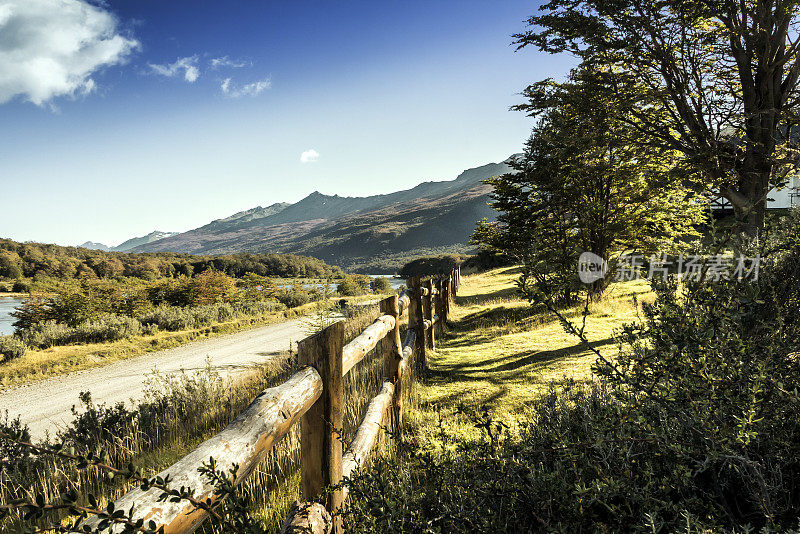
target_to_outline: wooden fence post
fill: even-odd
[[[325,487],[332,486],[340,483],[342,478],[342,454],[343,400],[342,351],[344,339],[344,322],[340,321],[320,332],[300,342],[298,346],[298,360],[301,365],[310,365],[317,369],[323,381],[323,391],[321,396],[302,418],[301,435],[301,470],[303,499],[309,503],[320,494]],[[331,514],[337,513],[343,503],[343,491],[339,488],[332,491],[327,500],[326,507]],[[338,534],[342,532],[341,516],[335,515],[332,533]]]
[[[391,426],[395,439],[400,440],[402,437],[402,385],[403,378],[399,375],[399,365],[402,359],[402,341],[400,335],[400,318],[398,300],[398,295],[393,295],[381,301],[380,306],[382,314],[392,315],[395,319],[395,325],[393,331],[388,336],[391,346],[385,355],[385,375],[389,381],[393,383],[395,387],[392,403]]]
[[[419,277],[413,277],[408,280],[408,284],[412,291],[410,296],[409,315],[409,328],[415,328],[416,332],[415,339],[416,369],[423,371],[427,369],[426,354],[426,334],[424,326],[424,322],[423,299],[421,293],[421,283]]]
[[[437,293],[436,298],[436,313],[439,317],[439,321],[437,325],[438,332],[441,337],[444,331],[444,325],[446,314],[445,314],[443,294],[444,294],[443,285],[443,280],[440,278],[436,278],[435,285]]]
[[[430,327],[428,330],[429,335],[426,339],[428,348],[435,349],[435,342],[434,325],[432,324],[433,316],[433,308],[434,304],[433,297],[434,286],[432,278],[425,282],[425,287],[429,290],[424,300],[424,316],[425,320],[430,321]]]

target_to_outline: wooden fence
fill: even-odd
[[[408,385],[410,365],[422,370],[426,368],[426,351],[435,347],[437,333],[444,331],[451,303],[460,284],[460,271],[456,269],[444,277],[422,281],[419,277],[408,279],[408,290],[380,301],[380,316],[351,342],[344,344],[344,323],[340,321],[298,343],[298,360],[301,367],[283,384],[264,390],[230,425],[156,476],[169,479],[171,488],[193,488],[195,500],[215,501],[214,488],[197,470],[213,456],[219,470],[229,471],[237,464],[235,483],[239,484],[252,472],[270,449],[284,437],[295,423],[301,422],[301,474],[302,496],[307,502],[294,508],[284,524],[283,532],[341,533],[341,518],[335,514],[347,497],[347,491],[339,483],[364,465],[384,428],[389,429],[394,439],[402,439],[402,391]],[[385,379],[377,395],[369,402],[352,442],[344,450],[340,437],[344,414],[343,377],[388,335],[390,349],[383,355]],[[197,529],[207,517],[207,513],[185,500],[175,502],[158,500],[162,491],[154,487],[145,491],[137,487],[113,503],[116,510],[134,509],[134,518],[164,526],[165,534],[189,533]],[[405,313],[409,319],[405,338],[401,342],[400,325]],[[326,493],[325,506],[311,503],[329,487],[337,488]],[[84,523],[95,529],[99,521],[93,517]]]

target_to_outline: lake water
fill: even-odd
[[[9,315],[11,314],[18,305],[22,303],[23,299],[14,297],[0,297],[0,335],[9,335],[14,333],[14,328],[12,325],[15,319]]]
[[[405,285],[406,281],[405,279],[392,277],[387,275],[366,275],[375,278],[381,277],[389,279],[392,289],[397,289]],[[302,287],[307,290],[310,290],[314,288],[323,288],[325,284],[303,284]],[[339,282],[335,281],[331,284],[330,289],[331,291],[335,291]],[[290,286],[277,286],[280,287],[292,287]]]

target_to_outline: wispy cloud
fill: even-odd
[[[226,78],[221,83],[220,88],[223,94],[230,98],[237,98],[245,96],[255,97],[267,89],[271,88],[271,80],[267,78],[240,86],[233,82],[231,78]]]
[[[152,72],[168,77],[174,77],[181,74],[187,82],[192,83],[196,81],[200,74],[198,66],[198,55],[179,58],[174,62],[169,64],[148,64]]]
[[[315,149],[310,149],[303,152],[300,157],[300,162],[304,164],[309,163],[316,162],[320,155]]]
[[[212,58],[209,62],[210,67],[215,70],[222,68],[240,68],[253,64],[247,61],[241,60],[232,60],[227,56],[223,56],[216,58]]]
[[[94,91],[96,86],[93,75],[103,67],[122,63],[140,46],[136,40],[121,33],[114,15],[102,7],[84,0],[3,0],[0,5],[0,105],[17,96],[42,107],[56,97],[85,95]]]

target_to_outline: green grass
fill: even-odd
[[[514,286],[519,270],[512,267],[464,277],[451,313],[451,326],[434,352],[428,356],[429,374],[419,387],[421,410],[412,416],[419,439],[435,444],[438,434],[445,431],[463,441],[479,437],[479,430],[474,427],[474,418],[486,411],[491,418],[502,420],[513,428],[516,422],[526,418],[526,409],[554,383],[562,385],[592,380],[592,367],[597,357],[575,335],[567,334],[555,316],[520,299]],[[651,298],[647,284],[641,281],[616,284],[609,289],[606,299],[590,306],[585,332],[593,347],[607,357],[613,357],[618,348],[613,335],[622,325],[636,320],[637,308],[632,301],[635,294],[640,302]],[[582,322],[582,306],[562,311],[573,322]]]

